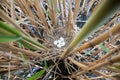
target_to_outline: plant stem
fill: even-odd
[[[99,7],[96,11],[96,12],[93,13],[87,22],[83,27],[81,31],[79,33],[70,44],[66,50],[66,51],[62,53],[61,57],[64,58],[68,53],[69,55],[69,52],[75,48],[75,46],[79,44],[79,42],[80,42],[86,38],[90,33],[94,31],[99,27],[100,27],[100,25],[104,23],[115,11],[117,11],[120,6],[120,0],[104,0],[103,3],[101,3]]]

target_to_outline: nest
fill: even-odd
[[[0,0],[0,21],[4,22],[8,27],[14,26],[15,31],[20,31],[18,32],[23,33],[19,35],[25,38],[22,41],[18,40],[11,41],[6,43],[0,43],[0,79],[7,80],[7,79],[14,80],[24,80],[26,79],[31,80],[36,73],[41,73],[34,78],[35,80],[105,80],[110,79],[115,80],[119,80],[120,74],[119,52],[120,46],[120,37],[119,33],[120,29],[119,26],[120,18],[120,14],[119,10],[114,13],[107,21],[102,24],[100,28],[93,33],[88,36],[82,42],[77,44],[77,47],[71,48],[71,43],[79,33],[84,26],[84,25],[92,14],[94,14],[97,9],[102,4],[103,0],[69,0],[71,1],[65,0]],[[54,43],[54,41],[59,40],[62,36],[65,45],[58,47]],[[4,31],[0,25],[0,33],[4,35]],[[8,35],[13,36],[9,31],[5,30],[5,33]],[[65,53],[67,54],[62,57],[60,56]],[[98,37],[102,35],[104,33],[103,37]],[[96,42],[93,41],[96,40]]]

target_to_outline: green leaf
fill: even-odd
[[[60,3],[64,2],[62,1],[64,0],[60,0]]]
[[[85,53],[85,57],[86,56],[91,54],[91,51],[89,51]]]
[[[48,65],[46,61],[44,61],[45,68],[48,68]]]
[[[21,48],[22,46],[23,45],[19,42],[16,43],[18,43],[18,47]]]
[[[89,35],[93,32],[97,30],[95,29],[97,29],[109,19],[111,15],[117,11],[120,6],[120,0],[104,0],[99,6],[97,10],[93,13],[85,24],[79,33],[73,40],[65,51],[61,56],[62,58],[66,56],[66,55],[70,53],[71,49],[72,51],[74,47],[75,48],[79,43],[80,42],[82,42],[85,38],[89,37],[87,36]]]
[[[118,67],[108,66],[109,68],[115,70],[120,71],[120,67]]]
[[[5,22],[0,21],[0,28],[5,30],[15,35],[20,36],[21,36],[21,32],[20,32],[16,29],[9,25],[4,23]]]
[[[15,35],[11,33],[10,32],[5,30],[5,29],[0,28],[0,35],[9,35],[7,34],[11,35]]]
[[[92,50],[85,52],[84,56],[85,54],[85,56],[90,55],[92,54],[93,50],[92,48]]]
[[[120,67],[114,67],[118,70],[120,70]]]
[[[28,48],[28,49],[35,50],[35,51],[38,50],[38,49],[32,46],[25,42],[21,40],[18,41],[24,46]]]
[[[37,46],[38,46],[43,49],[48,50],[48,48],[43,45],[42,44],[38,42],[33,40],[32,38],[28,38],[27,36],[22,36],[24,40],[25,40]]]
[[[42,77],[42,76],[45,72],[45,70],[40,70],[40,71],[36,73],[31,77],[26,80],[35,80],[41,77]],[[46,61],[44,61],[44,67],[47,68],[48,68],[48,65]]]
[[[42,70],[38,72],[31,77],[26,80],[35,80],[41,77],[42,77],[42,76],[45,72],[45,70]]]
[[[54,7],[54,5],[53,0],[48,0],[49,5],[52,7]]]
[[[61,14],[60,13],[60,9],[57,8],[57,13]]]
[[[94,12],[88,20],[87,22],[83,27],[79,33],[74,39],[69,46],[70,49],[76,47],[74,46],[78,45],[79,42],[84,40],[89,35],[97,29],[110,18],[111,15],[117,11],[120,6],[120,1],[118,0],[104,0],[103,3],[101,3],[99,7],[96,11],[97,12]]]
[[[105,46],[101,44],[100,47],[107,53],[111,52],[110,51],[110,50],[105,47]]]
[[[16,36],[6,35],[0,35],[0,43],[3,43],[10,42],[22,39],[20,36]]]
[[[20,53],[21,57],[24,62],[24,64],[27,64],[27,62],[23,54],[24,53]]]
[[[25,58],[23,53],[20,52],[21,57],[24,62],[24,64],[27,64],[27,62]],[[22,46],[20,42],[18,42],[18,47],[21,48]]]

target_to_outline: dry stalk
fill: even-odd
[[[1,43],[0,46],[2,48],[6,51],[21,52],[24,53],[26,55],[32,56],[30,55],[37,57],[41,57],[41,55],[37,53],[33,52],[29,50],[25,50],[11,45],[3,43]],[[6,49],[7,50],[4,49],[5,47]]]
[[[67,58],[73,63],[78,66],[83,70],[85,70],[89,68],[90,67],[88,67],[85,65],[81,63],[76,61],[73,59],[69,57]],[[105,77],[109,78],[113,80],[117,80],[116,79],[110,76],[100,72],[96,70],[91,71],[98,74],[99,74]],[[75,77],[75,76],[74,75],[74,77]]]
[[[73,16],[71,7],[71,3],[73,2],[69,1],[69,6],[68,13],[68,17],[67,21],[68,19],[66,26],[66,35],[71,36],[73,32],[72,33],[73,29],[73,20],[72,16]]]
[[[9,17],[0,9],[0,15],[1,13],[0,17],[4,19],[2,20],[4,20],[11,23],[12,24],[19,30],[24,34],[28,36],[31,36],[24,31],[24,30],[19,27],[20,26],[16,24],[14,20]]]
[[[120,47],[119,45],[118,47],[113,49],[108,53],[100,59],[94,62],[95,64],[98,63],[102,62],[107,59],[109,58],[107,57],[109,57],[115,53],[119,51]]]
[[[75,21],[77,16],[80,4],[81,0],[76,0],[75,2],[75,6],[73,18],[74,22],[77,22]]]
[[[34,1],[36,9],[37,9],[38,15],[41,19],[43,22],[44,26],[47,26],[45,27],[47,32],[47,33],[51,33],[49,29],[49,25],[46,20],[43,10],[41,4],[39,0],[35,0],[37,1]]]
[[[110,33],[113,35],[115,35],[120,32],[120,23],[116,25],[106,32],[97,37],[92,40],[88,42],[76,49],[78,51],[80,51],[87,48],[95,46],[106,40],[106,39],[110,37]]]
[[[96,65],[94,65],[85,70],[81,71],[80,73],[76,74],[76,76],[79,75],[83,74],[88,72],[99,68],[106,65],[111,65],[112,64],[120,61],[120,54],[117,55],[111,59],[105,61],[101,63],[99,63]]]
[[[93,31],[93,26],[94,28],[94,30],[98,28],[99,25],[99,28],[101,23],[102,25],[103,19],[105,22],[105,16],[107,20],[108,16],[111,16],[107,14],[109,13],[110,15],[110,12],[112,16],[113,13],[112,8],[114,11],[115,9],[118,10],[118,6],[116,6],[120,4],[116,1],[114,2],[117,4],[114,4],[114,9],[113,9],[113,5],[111,8],[111,4],[113,4],[114,0],[110,1],[105,1],[101,4],[101,8],[100,6],[99,8],[94,14],[95,16],[92,15],[89,19],[87,23],[85,24],[80,32],[74,39],[70,44],[66,50],[62,53],[61,57],[63,58],[67,55],[77,46],[79,42],[86,38],[88,35],[89,34]],[[98,14],[101,13],[103,11],[107,13],[105,14],[106,13],[102,14]],[[89,45],[91,46],[91,42]],[[94,23],[95,22],[97,23]],[[95,24],[92,24],[93,23]]]

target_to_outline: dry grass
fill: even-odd
[[[120,61],[120,57],[119,52],[120,44],[115,44],[120,41],[120,36],[119,32],[120,22],[119,24],[118,19],[120,16],[120,12],[118,11],[113,14],[109,19],[109,21],[105,22],[95,33],[91,34],[92,41],[91,39],[85,39],[76,47],[70,50],[71,51],[69,55],[65,56],[63,61],[65,69],[68,71],[69,75],[65,75],[61,74],[62,72],[61,67],[60,69],[59,65],[61,61],[61,57],[60,57],[65,51],[68,47],[71,42],[76,35],[74,27],[77,25],[77,27],[81,27],[76,23],[78,22],[80,23],[86,21],[86,23],[90,15],[89,14],[90,12],[92,16],[102,2],[104,0],[91,0],[87,2],[86,0],[69,0],[71,1],[63,0],[0,0],[0,21],[2,21],[8,24],[9,25],[13,25],[17,30],[21,31],[22,35],[28,37],[28,39],[34,39],[35,42],[38,42],[47,47],[48,49],[44,50],[39,46],[27,41],[28,40],[22,40],[30,46],[34,47],[38,50],[33,50],[21,44],[21,46],[18,41],[7,43],[0,43],[0,76],[8,74],[7,76],[9,80],[11,78],[13,79],[17,78],[21,79],[18,75],[14,75],[14,71],[19,70],[29,69],[29,71],[33,68],[37,66],[39,68],[46,70],[47,73],[41,78],[44,80],[49,77],[47,76],[53,72],[54,74],[54,79],[52,80],[57,80],[58,77],[67,78],[71,80],[74,78],[77,80],[96,80],[100,78],[104,78],[104,79],[108,78],[114,80],[118,80],[115,76],[119,75],[120,73],[120,72],[116,70],[116,66],[120,68],[119,61]],[[58,38],[63,37],[66,43],[64,47],[59,48],[54,45],[54,41],[60,39]],[[37,63],[41,63],[44,61],[52,61],[52,64],[48,67],[50,68],[46,68],[43,66],[37,65]],[[96,75],[98,76],[90,78],[88,75],[84,74],[90,72],[88,71],[92,71],[93,74],[98,74]],[[20,53],[23,53],[27,63],[26,65]],[[79,21],[81,15],[87,18]],[[104,43],[105,48],[104,49],[99,46]],[[97,69],[101,69],[103,71],[109,71],[108,73],[102,72]],[[110,52],[105,52],[106,48],[110,50]],[[98,60],[95,59],[95,56],[98,56]],[[88,56],[87,52],[90,52],[90,55]],[[5,73],[6,74],[1,74],[1,73]],[[83,61],[80,59],[84,59]],[[111,66],[113,67],[115,68],[111,68]],[[75,66],[76,64],[77,68]],[[31,28],[32,25],[32,30]]]

